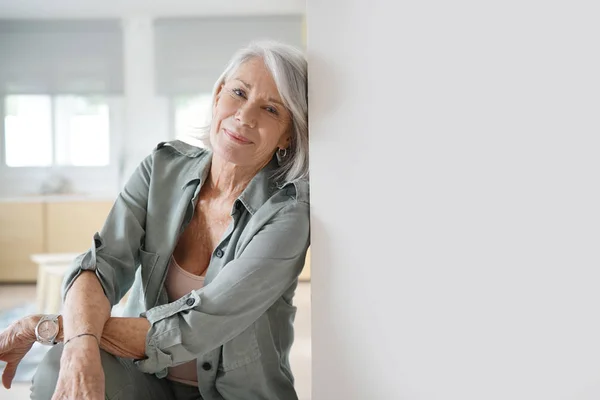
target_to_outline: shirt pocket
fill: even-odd
[[[255,323],[253,324],[236,337],[222,346],[222,369],[226,372],[244,366],[257,360],[261,357],[261,354],[256,335]]]

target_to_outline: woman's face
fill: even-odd
[[[260,168],[268,163],[278,148],[287,148],[290,142],[291,114],[284,106],[275,83],[270,73],[261,58],[254,58],[241,65],[220,88],[216,96],[210,133],[210,139],[214,153],[227,161],[240,166]]]

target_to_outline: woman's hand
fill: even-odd
[[[7,363],[2,375],[2,384],[6,389],[10,389],[12,381],[15,375],[19,363],[31,348],[36,340],[35,331],[35,327],[40,316],[28,316],[13,323],[0,334],[0,360]]]
[[[69,400],[73,399],[96,400],[105,400],[105,377],[101,362],[100,350],[96,339],[90,336],[82,336],[73,340],[64,346],[60,363],[60,370],[56,388],[52,400]]]

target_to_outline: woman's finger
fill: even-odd
[[[3,372],[2,377],[2,381],[3,385],[6,389],[10,389],[11,385],[11,384],[16,373],[17,365],[18,367],[18,362],[12,362],[7,364]]]

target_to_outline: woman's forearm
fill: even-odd
[[[110,303],[105,295],[101,285],[96,275],[93,271],[83,271],[76,279],[67,293],[65,300],[62,317],[62,328],[60,333],[59,339],[66,340],[83,333],[90,333],[100,338],[103,332],[104,325],[110,316]]]
[[[130,318],[110,317],[104,326],[101,340],[100,347],[107,352],[119,357],[134,359],[141,359],[145,358],[146,337],[151,325],[146,318]]]
[[[98,279],[93,271],[83,271],[70,288],[65,299],[64,311],[61,317],[61,326],[57,340],[62,342],[83,333],[90,333],[100,339],[100,348],[118,357],[137,359],[145,359],[145,348],[146,336],[150,328],[149,322],[144,318],[122,318],[110,317],[110,303],[106,297]]]

